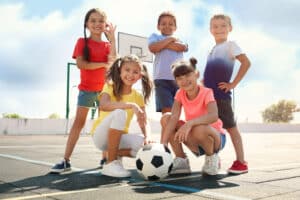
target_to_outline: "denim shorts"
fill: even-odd
[[[226,143],[226,135],[221,133],[220,132],[221,147],[214,153],[217,153],[224,148],[224,147]],[[204,149],[200,146],[198,146],[198,150],[199,149],[198,153],[195,153],[196,156],[200,156],[205,154],[205,153]]]
[[[86,91],[80,90],[78,96],[77,102],[77,106],[83,107],[87,107],[89,108],[94,107],[98,107],[99,105],[98,95],[99,95],[101,91],[95,92]]]
[[[232,128],[236,126],[236,122],[234,118],[234,112],[233,112],[231,99],[226,100],[222,99],[216,99],[218,110],[218,114],[220,119],[222,120],[223,124],[223,128],[228,129],[228,128]]]
[[[172,108],[174,101],[174,97],[178,89],[178,87],[175,81],[173,80],[165,80],[157,79],[159,80],[154,80],[155,90],[156,111],[157,112],[161,112],[163,108]]]

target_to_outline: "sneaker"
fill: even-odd
[[[170,173],[171,175],[178,174],[190,174],[191,172],[191,170],[188,158],[186,158],[176,157],[173,162],[173,167]]]
[[[218,172],[221,166],[220,165],[220,160],[218,154],[214,153],[216,154],[210,155],[212,156],[207,156],[206,154],[205,159],[205,163],[202,169],[202,172],[209,175],[217,175]]]
[[[108,159],[104,158],[100,160],[100,168],[103,168],[104,164],[108,161],[106,160]]]
[[[102,169],[103,167],[107,162],[107,158],[103,158],[101,159],[99,165],[100,163],[100,167],[98,168]],[[117,158],[122,164],[122,157],[118,156]]]
[[[237,174],[247,173],[248,171],[248,167],[247,162],[243,163],[237,160],[233,162],[232,166],[228,169],[228,173]]]
[[[131,174],[128,170],[124,169],[124,168],[120,160],[115,160],[109,163],[104,165],[102,170],[102,174],[107,176],[116,177],[121,177],[119,178],[126,177],[130,177],[131,175]]]
[[[54,166],[51,168],[51,172],[54,173],[60,173],[68,171],[72,170],[71,169],[71,165],[69,161],[66,161],[64,158],[64,160],[59,163],[58,163]]]

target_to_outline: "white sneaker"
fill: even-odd
[[[191,170],[188,158],[186,158],[176,157],[173,162],[173,167],[170,173],[171,174],[190,174],[191,172]]]
[[[131,174],[128,170],[124,169],[124,168],[120,160],[115,160],[109,163],[104,165],[102,170],[102,174],[107,176],[116,177],[130,177],[131,175]]]
[[[205,163],[202,169],[202,172],[207,174],[210,175],[217,175],[218,172],[220,168],[220,159],[217,153],[214,154],[210,156],[207,156],[206,154],[205,159]]]

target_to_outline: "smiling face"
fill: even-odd
[[[210,23],[210,31],[211,33],[214,37],[217,44],[221,43],[227,40],[228,35],[232,28],[231,24],[225,19],[221,18],[213,18]]]
[[[187,74],[176,77],[175,79],[178,86],[180,88],[188,92],[191,91],[197,90],[198,86],[197,85],[197,80],[199,77],[199,72],[197,71],[193,71],[188,73]]]
[[[120,74],[121,79],[125,87],[126,86],[130,86],[130,87],[135,83],[141,78],[141,67],[139,63],[131,61],[127,61],[122,64]]]
[[[89,16],[86,22],[86,27],[90,32],[91,36],[95,35],[99,35],[105,31],[106,25],[106,16],[105,16],[98,12],[92,12]]]
[[[166,15],[161,17],[157,26],[157,29],[164,35],[172,35],[176,30],[176,22],[174,18],[174,17]]]

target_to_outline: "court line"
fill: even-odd
[[[18,156],[6,154],[0,154],[0,157],[12,159],[17,160],[23,161],[39,165],[50,166],[54,166],[54,163],[47,162],[43,161],[34,160],[25,158]],[[84,169],[73,167],[72,166],[72,170],[75,171],[83,171]]]
[[[209,191],[191,187],[182,186],[171,184],[159,182],[155,182],[136,180],[138,179],[129,178],[131,179],[127,179],[133,182],[131,183],[122,184],[122,187],[127,186],[137,185],[150,184],[148,185],[163,187],[180,191],[189,192],[193,193],[193,195],[198,195],[211,198],[223,199],[226,200],[226,199],[231,200],[250,200],[248,199],[243,197],[235,196],[224,194],[217,193]],[[30,196],[20,197],[8,199],[5,200],[24,200],[32,198],[45,197],[55,196],[60,195],[76,193],[82,192],[86,192],[99,190],[99,188],[92,188],[88,189],[63,192],[53,193],[41,194]],[[5,154],[0,154],[0,157],[8,158],[27,162],[40,165],[52,166],[55,164],[47,162],[41,161],[40,161],[24,158],[17,156]],[[178,180],[183,179],[198,177],[202,176],[200,175],[192,175],[194,176],[182,177],[170,178],[166,178],[164,181]],[[73,172],[74,171],[85,171],[85,169],[78,168],[74,167],[72,167]]]
[[[5,146],[0,146],[0,149],[6,149],[19,148],[23,148],[21,149],[26,148],[50,148],[65,147],[65,145],[12,145],[14,146],[10,145],[9,146],[7,145]],[[95,147],[92,145],[79,145],[77,146],[84,147]]]
[[[167,188],[185,192],[189,192],[194,193],[191,195],[196,195],[198,196],[211,198],[215,199],[226,200],[250,200],[252,199],[242,197],[225,194],[217,193],[199,189],[190,187],[180,186],[171,184],[159,183],[155,182],[149,185],[152,185]]]
[[[86,192],[96,191],[100,189],[98,188],[90,188],[88,189],[79,190],[67,191],[61,192],[49,193],[39,194],[27,196],[17,197],[7,198],[2,200],[23,200],[37,198],[45,197],[49,197],[61,195],[72,194]]]

